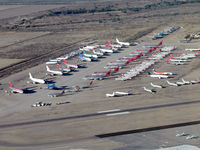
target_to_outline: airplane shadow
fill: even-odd
[[[65,102],[59,102],[55,104],[58,105],[59,105],[71,103],[72,102],[67,102],[69,101]]]
[[[81,69],[86,68],[88,67],[84,65],[79,65],[80,70]]]
[[[63,73],[63,76],[67,76],[74,75],[72,73]]]
[[[97,57],[100,59],[107,58],[105,56],[101,56]]]
[[[171,76],[170,76],[167,78],[175,78]]]
[[[74,70],[71,70],[71,72],[78,72],[80,71],[76,69],[72,69]]]
[[[23,92],[26,94],[31,94],[37,92],[35,90],[26,88],[27,89],[23,89]]]
[[[45,83],[48,84],[52,84],[56,82],[52,80],[51,80],[46,80]]]
[[[101,60],[95,59],[90,62],[99,62]]]
[[[110,54],[108,53],[104,53],[104,56],[110,56]]]

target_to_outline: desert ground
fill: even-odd
[[[51,80],[55,82],[57,86],[64,86],[71,87],[77,85],[87,84],[89,82],[82,79],[85,75],[90,74],[96,71],[105,71],[104,66],[109,62],[121,57],[126,56],[137,49],[144,49],[143,44],[159,43],[161,40],[152,40],[151,37],[155,34],[173,25],[180,26],[180,29],[162,39],[164,46],[177,46],[176,50],[172,51],[173,56],[179,53],[186,53],[185,48],[199,48],[199,39],[192,40],[190,43],[180,43],[188,33],[199,32],[199,3],[165,8],[151,10],[147,10],[136,13],[124,13],[117,11],[111,12],[111,16],[105,13],[101,13],[72,15],[50,16],[38,19],[32,19],[40,15],[45,14],[49,11],[42,11],[38,13],[39,10],[21,17],[30,19],[30,23],[18,24],[18,28],[9,28],[19,23],[19,19],[6,17],[0,21],[1,25],[0,40],[0,56],[2,60],[0,62],[0,96],[0,132],[1,136],[0,145],[0,149],[18,149],[22,150],[29,149],[41,149],[45,150],[58,149],[75,149],[102,150],[121,149],[125,150],[132,149],[147,150],[186,144],[200,147],[198,139],[187,140],[183,137],[176,137],[177,133],[185,132],[199,136],[199,117],[198,108],[200,104],[199,94],[200,84],[185,85],[178,87],[169,86],[166,82],[166,79],[158,79],[149,77],[147,71],[152,72],[153,67],[159,71],[173,72],[175,75],[169,81],[174,82],[179,81],[183,78],[188,81],[194,80],[198,78],[200,73],[199,66],[200,63],[199,56],[191,60],[184,65],[177,65],[167,64],[164,58],[144,72],[131,80],[123,81],[116,81],[115,78],[148,57],[143,55],[139,60],[132,62],[122,69],[116,74],[100,81],[95,80],[92,86],[87,89],[82,89],[78,92],[67,93],[65,96],[53,98],[47,96],[49,94],[62,91],[55,91],[44,89],[45,85],[26,83],[29,81],[28,74],[30,71],[34,77]],[[86,68],[81,68],[65,76],[57,76],[51,77],[46,75],[45,63],[49,57],[54,58],[78,49],[90,42],[94,44],[104,44],[108,41],[114,42],[117,36],[121,41],[138,42],[138,45],[124,48],[117,53],[109,54],[95,62],[82,62],[77,56],[69,59],[68,62],[80,64]],[[23,94],[10,94],[4,92],[9,91],[8,84],[10,80],[15,87],[31,89],[33,93]],[[167,87],[159,90],[154,94],[144,91],[142,87],[152,88],[150,84],[152,82]],[[130,91],[132,95],[108,98],[104,95],[115,91]],[[48,107],[31,107],[31,105],[39,101],[53,104]],[[113,16],[117,16],[121,19],[113,20]],[[10,11],[15,12],[15,9],[9,6]],[[61,105],[55,105],[60,102],[66,103]],[[106,5],[111,2],[107,1],[102,4]],[[49,67],[53,69],[57,69],[54,65]],[[113,114],[122,111],[121,115]],[[74,8],[79,7],[74,4],[72,4]],[[86,5],[81,2],[81,6]],[[139,3],[138,6],[144,6]],[[60,6],[55,8],[58,10]],[[7,10],[2,8],[2,11]]]

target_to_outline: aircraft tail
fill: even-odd
[[[112,45],[110,41],[107,42],[109,43],[107,44]]]
[[[83,54],[87,54],[86,53],[83,49]]]
[[[132,61],[136,58],[133,57],[128,60],[131,61]]]
[[[65,90],[64,90],[60,93],[64,94],[65,92]]]
[[[55,83],[54,83],[50,85],[48,83],[48,89],[53,88],[55,87]]]
[[[163,41],[161,41],[158,45],[158,46],[162,45]]]
[[[29,78],[32,79],[33,78],[30,72],[29,73]]]
[[[46,65],[47,71],[50,71],[50,68],[47,66]]]
[[[93,83],[93,81],[90,81],[89,85],[91,86]]]
[[[67,64],[66,60],[65,59],[63,60],[65,64]]]
[[[119,42],[118,38],[117,37],[116,40],[118,44]]]
[[[110,45],[106,44],[106,47],[109,48],[109,46]]]
[[[153,50],[156,50],[157,48],[157,46],[153,47]]]
[[[58,63],[57,66],[57,68],[61,69],[61,67]]]
[[[9,82],[9,87],[12,87],[10,80]]]
[[[166,62],[169,63],[171,62],[167,59]]]
[[[111,72],[110,69],[106,74],[105,76],[109,76]]]
[[[126,61],[125,64],[126,65],[128,65],[130,61]]]
[[[79,52],[79,56],[82,60],[84,58],[82,56]]]
[[[115,72],[119,71],[119,67],[116,68],[116,70],[115,68],[113,72]]]

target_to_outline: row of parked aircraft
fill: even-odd
[[[191,135],[183,132],[181,133],[176,134],[176,137],[179,137],[186,136],[187,141],[189,139],[195,139],[199,137],[195,135]]]
[[[154,40],[162,38],[165,36],[169,35],[169,34],[174,32],[180,28],[179,26],[173,26],[169,28],[169,29],[161,31],[160,33],[156,34],[152,37],[152,40]]]
[[[81,48],[82,54],[79,54],[81,60],[88,61],[96,60],[97,58],[101,57],[106,53],[111,53],[118,52],[121,48],[130,46],[131,44],[127,42],[120,42],[116,37],[116,43],[118,44],[113,44],[110,42],[107,43],[106,46],[99,45],[97,46],[89,46]],[[88,80],[102,80],[110,75],[114,74],[115,73],[121,68],[129,63],[129,58],[125,58],[127,59],[119,59],[118,61],[112,62],[111,62],[106,66],[103,68],[109,69],[111,69],[107,71],[103,71],[95,72],[89,75],[85,75],[83,78],[83,79]],[[87,54],[86,52],[87,50]]]
[[[118,44],[113,44],[110,42],[109,41],[107,45],[106,43],[107,50],[106,48],[99,47],[99,51],[95,50],[96,46],[89,46],[85,47],[83,51],[83,56],[80,52],[79,55],[80,59],[86,61],[91,61],[94,59],[96,59],[102,56],[106,53],[112,53],[118,50],[123,47],[127,47],[130,46],[130,43],[126,42],[120,42],[116,37],[116,43]],[[50,61],[46,62],[46,66],[47,74],[54,75],[63,75],[70,72],[71,70],[79,68],[79,66],[78,64],[74,64],[68,63],[66,60],[70,57],[67,55],[65,56],[59,57],[55,59],[50,59],[48,60]],[[102,79],[107,76],[116,72],[119,70],[119,67],[118,67],[113,70],[110,70],[106,72],[95,72],[91,75],[89,76],[85,76],[86,79]],[[92,82],[91,82],[87,85],[81,85],[77,86],[72,89],[63,90],[61,93],[56,93],[50,94],[50,96],[55,97],[59,96],[64,95],[66,91],[69,92],[76,91],[80,89],[81,88],[89,88],[92,84]],[[29,71],[29,78],[33,84],[46,84],[47,82],[46,80],[33,77],[31,73]],[[13,93],[24,93],[24,89],[16,88],[11,85],[11,82],[9,82],[9,87]],[[47,89],[62,89],[55,86],[55,84],[49,85],[48,83]],[[53,70],[47,65],[56,65],[58,69],[59,70]],[[84,51],[87,50],[92,50],[94,54],[88,54]],[[62,65],[61,67],[61,65],[63,62],[66,67],[65,69]]]

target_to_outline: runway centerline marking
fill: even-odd
[[[131,112],[122,112],[118,113],[106,114],[106,116],[113,116],[120,115],[129,114]]]
[[[115,109],[111,110],[99,111],[96,113],[106,113],[111,112],[120,111],[120,109]]]

